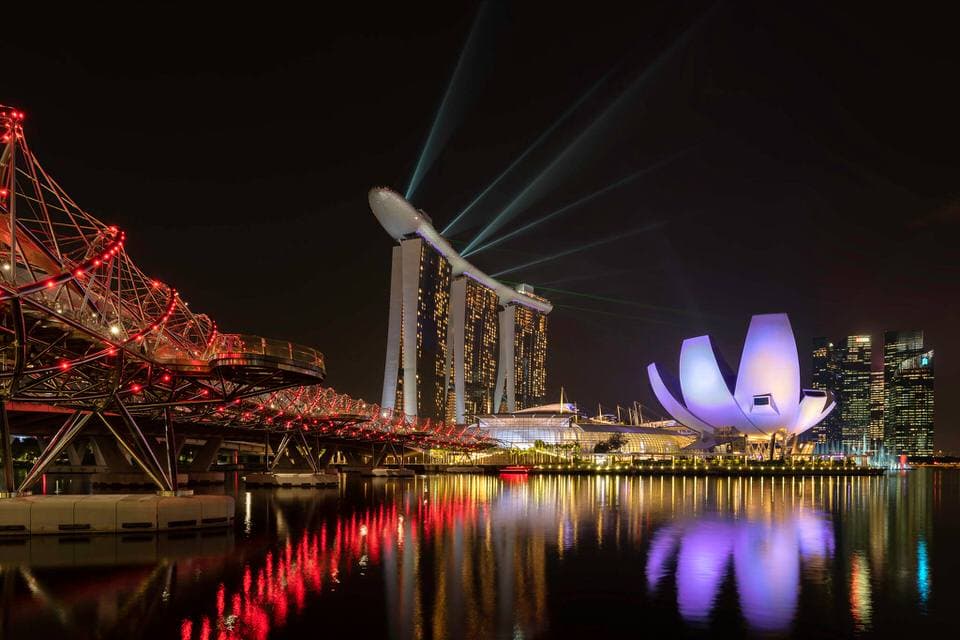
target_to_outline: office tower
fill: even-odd
[[[903,330],[899,331],[887,331],[884,335],[884,360],[883,365],[885,390],[884,391],[884,404],[885,418],[884,431],[885,441],[891,444],[894,440],[894,433],[896,421],[896,414],[891,394],[893,390],[893,379],[897,372],[901,363],[923,352],[924,336],[922,330]],[[889,445],[887,450],[894,451]]]
[[[870,414],[869,437],[871,441],[876,444],[880,443],[884,438],[884,405],[885,401],[884,386],[884,371],[871,371],[871,409]]]
[[[922,331],[887,332],[884,351],[885,395],[885,444],[888,450],[896,454],[904,453],[910,455],[932,455],[934,450],[934,350],[924,351]]]
[[[871,337],[867,335],[855,335],[846,337],[840,364],[841,380],[841,440],[844,445],[862,451],[868,439],[871,415],[871,380],[872,352]]]
[[[842,405],[841,390],[841,364],[843,349],[832,341],[824,337],[814,338],[812,354],[812,388],[832,392],[837,403],[838,407],[822,421],[810,429],[809,438],[819,443],[839,442],[841,438]]]

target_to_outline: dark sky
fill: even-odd
[[[623,238],[504,277],[596,297],[544,291],[558,307],[551,317],[548,386],[553,399],[561,386],[584,406],[641,401],[655,408],[643,368],[654,359],[674,368],[682,338],[711,332],[734,364],[751,314],[788,311],[800,345],[806,383],[811,337],[920,327],[937,353],[937,445],[960,449],[960,336],[960,250],[960,170],[955,17],[901,7],[887,14],[877,7],[751,2],[646,4],[629,12],[598,6],[488,8],[478,28],[449,112],[450,134],[413,199],[441,228],[599,79],[601,86],[461,222],[451,240],[462,247],[551,162],[528,205],[493,238],[647,166],[672,159],[661,168],[471,260],[491,273],[602,239]],[[74,14],[5,16],[0,102],[26,110],[28,136],[43,165],[84,208],[127,231],[128,249],[145,271],[176,286],[198,311],[209,312],[223,329],[285,338],[318,347],[326,353],[331,386],[377,401],[383,366],[391,241],[367,208],[366,191],[375,184],[405,189],[478,9],[450,2],[420,11],[408,7],[301,15],[272,3],[255,12],[208,13],[156,4],[144,15],[83,7]],[[586,130],[570,153],[560,152]],[[626,234],[655,222],[656,230]]]

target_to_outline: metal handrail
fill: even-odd
[[[324,357],[322,353],[315,349],[287,341],[279,340],[244,334],[218,334],[208,349],[206,359],[210,360],[241,356],[255,355],[304,364],[316,368],[324,368]]]

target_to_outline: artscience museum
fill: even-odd
[[[742,445],[742,452],[772,457],[777,447],[783,452],[800,453],[801,445],[798,436],[825,418],[836,407],[832,392],[801,388],[797,345],[788,315],[782,314],[753,315],[748,329],[736,375],[727,364],[708,335],[683,340],[680,353],[677,377],[656,363],[651,363],[647,370],[652,390],[665,410],[680,423],[701,433],[703,449],[714,449]]]

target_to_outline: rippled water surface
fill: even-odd
[[[81,637],[200,638],[496,638],[589,637],[590,633],[752,636],[897,636],[949,631],[959,603],[960,472],[921,470],[879,478],[706,479],[702,478],[429,476],[412,479],[349,479],[338,489],[225,490],[237,499],[238,523],[235,531],[198,534],[0,539],[1,638]]]

